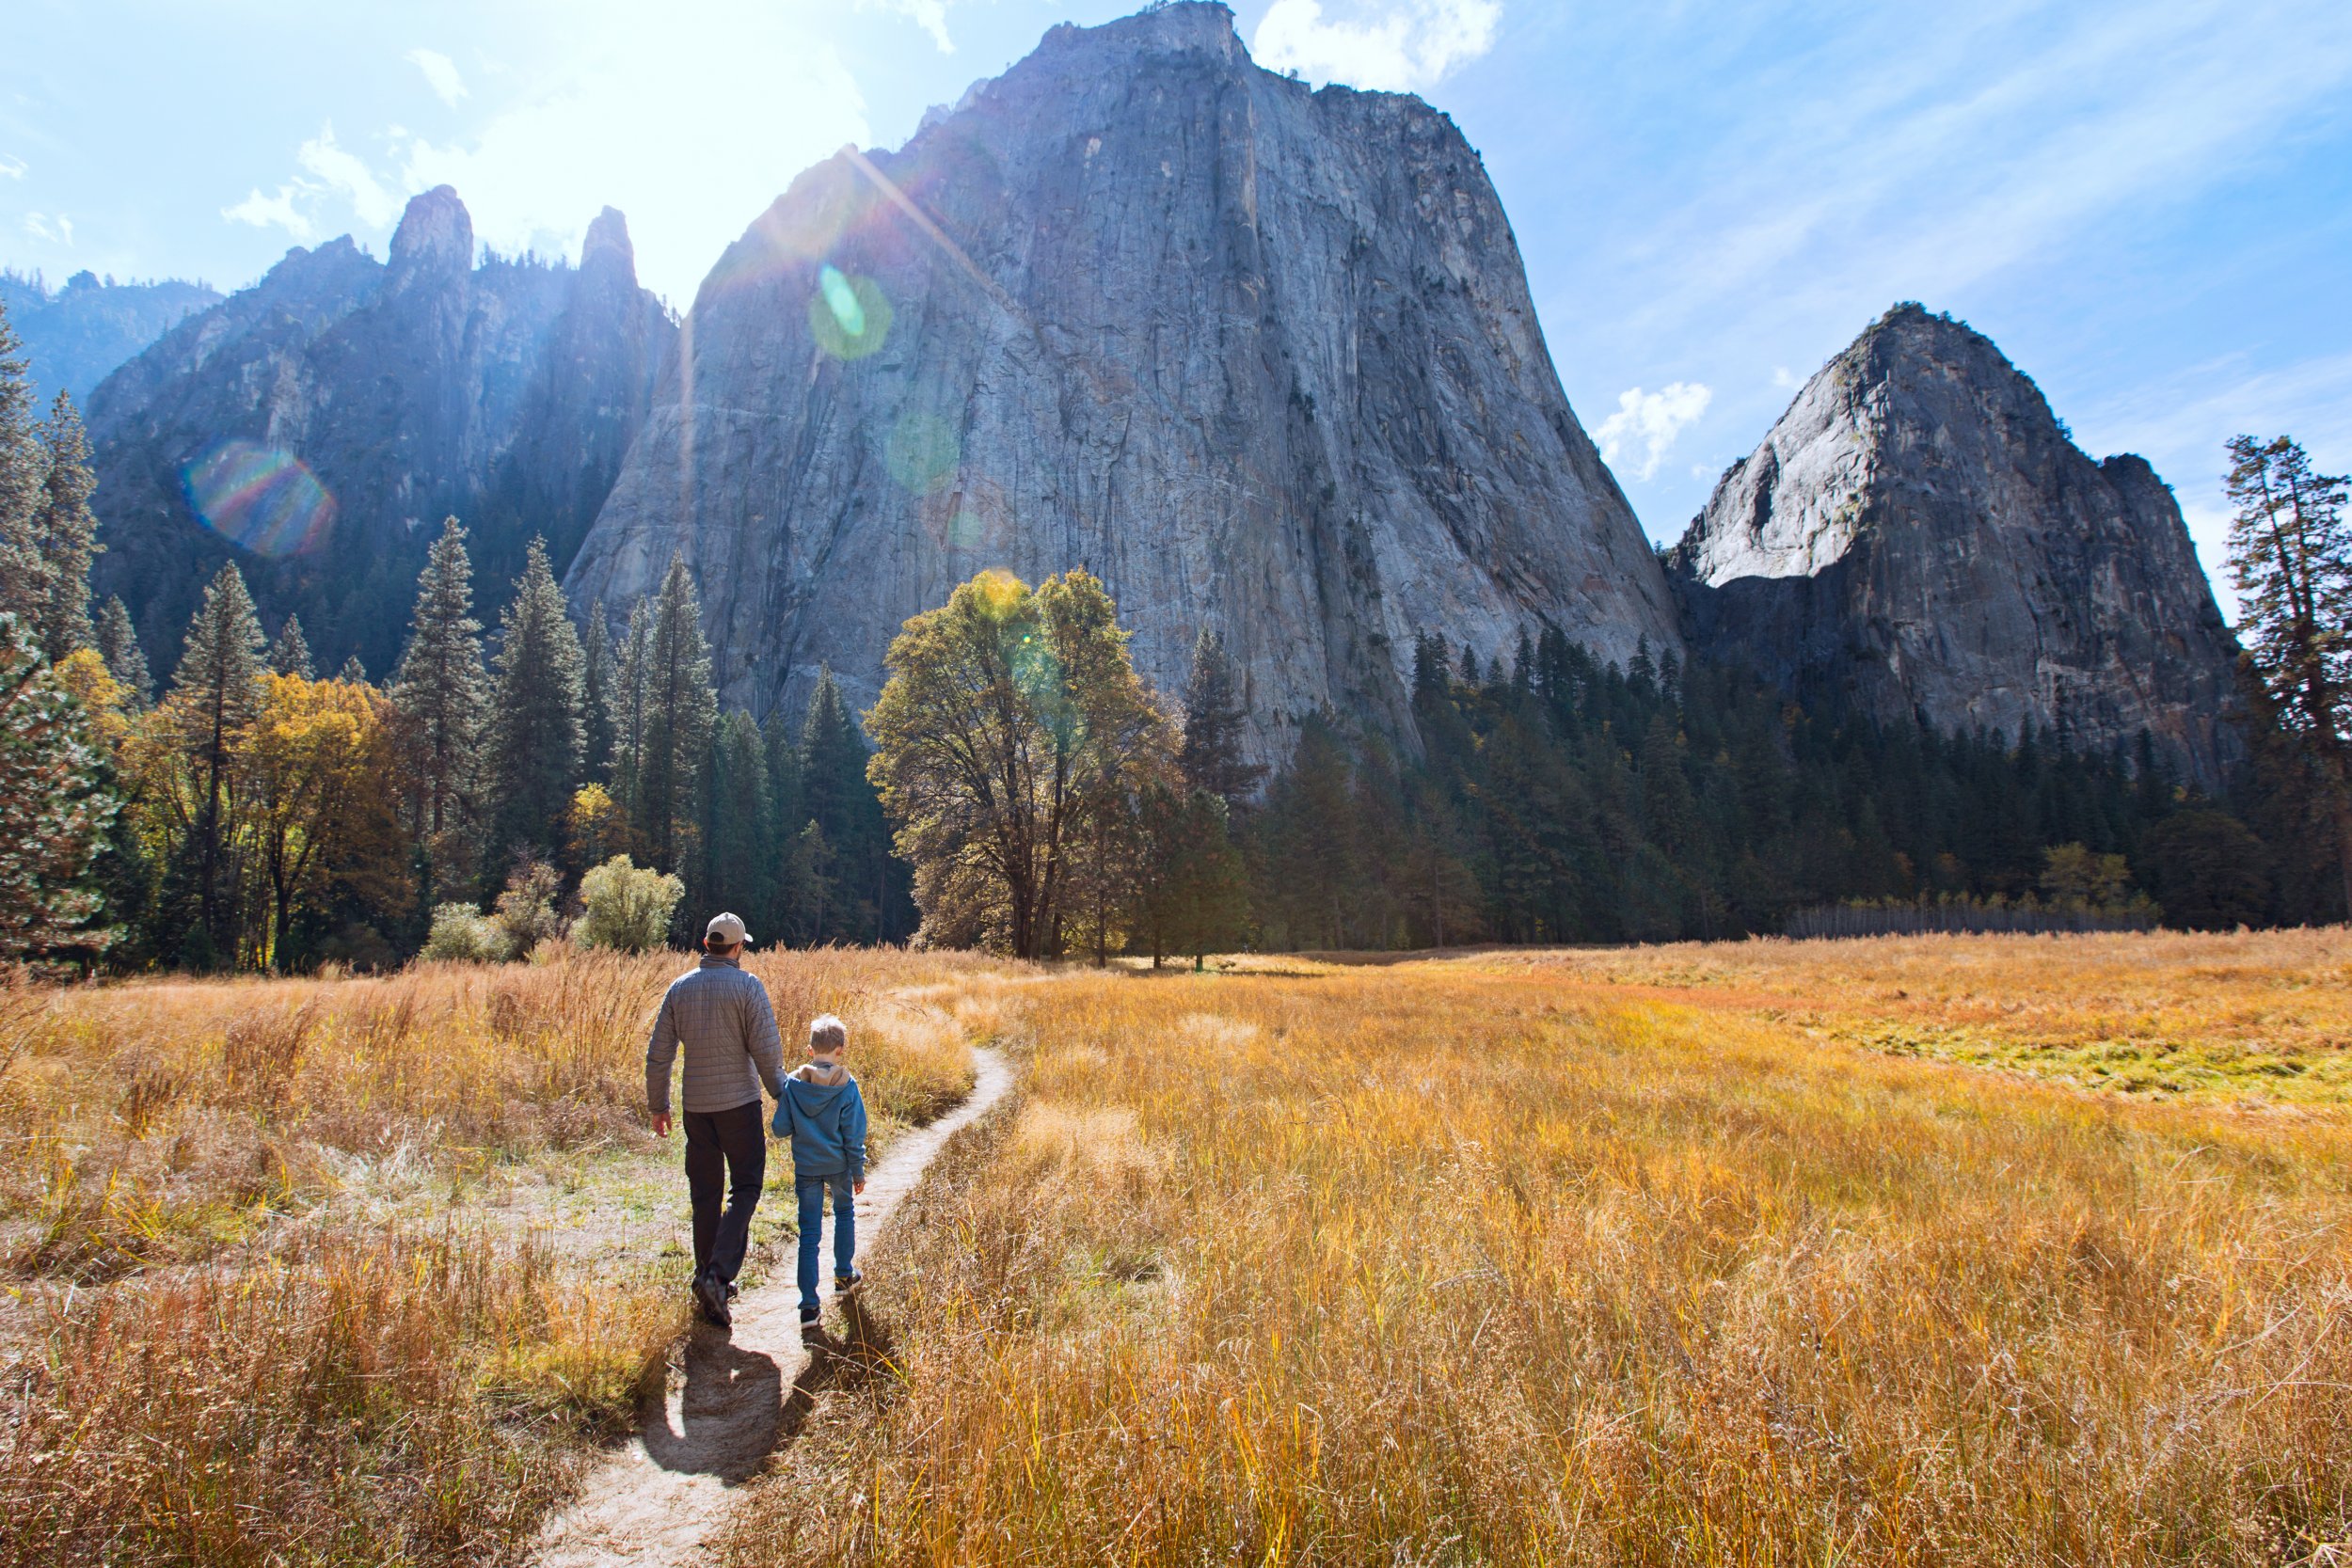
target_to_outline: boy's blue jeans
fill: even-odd
[[[854,1198],[850,1179],[845,1174],[796,1178],[799,1216],[799,1248],[798,1279],[803,1307],[818,1307],[820,1228],[827,1190],[833,1192],[834,1271],[837,1276],[847,1276],[853,1271],[855,1251]]]

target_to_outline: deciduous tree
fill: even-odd
[[[1114,606],[1097,579],[1081,570],[1050,578],[1035,591],[1007,573],[991,570],[957,588],[946,606],[910,620],[888,652],[890,676],[866,723],[877,748],[869,771],[897,827],[899,851],[914,863],[926,930],[994,929],[1019,957],[1040,957],[1055,941],[1059,900],[1097,813],[1127,809],[1142,784],[1173,774],[1173,730],[1133,669]]]

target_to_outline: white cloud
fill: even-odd
[[[73,226],[71,219],[61,214],[47,214],[38,212],[28,212],[24,223],[25,230],[35,237],[45,241],[72,245]]]
[[[955,46],[946,29],[946,11],[950,0],[859,0],[859,9],[880,9],[910,18],[928,34],[941,54],[949,55],[955,54]]]
[[[294,183],[279,186],[276,197],[265,197],[256,186],[244,201],[221,209],[222,218],[258,228],[279,227],[296,240],[307,241],[317,231],[309,216],[295,202],[299,190]]]
[[[22,159],[11,155],[0,154],[0,177],[22,181],[30,166]]]
[[[1502,8],[1501,0],[1356,0],[1347,18],[1326,19],[1321,0],[1275,0],[1258,25],[1250,49],[1258,63],[1273,71],[1295,71],[1312,80],[1341,82],[1366,89],[1416,90],[1435,85],[1457,68],[1491,50]]]
[[[340,197],[362,228],[381,229],[397,217],[403,205],[402,198],[388,187],[361,159],[339,145],[331,122],[297,149],[295,160],[301,171],[269,197],[255,186],[245,200],[220,210],[225,219],[260,228],[279,227],[295,240],[307,242],[321,232],[323,211],[330,198]]]
[[[1679,382],[1668,384],[1652,395],[1637,386],[1620,394],[1618,410],[1605,419],[1595,433],[1604,461],[1613,464],[1636,442],[1645,449],[1641,463],[1630,468],[1637,478],[1646,481],[1656,476],[1665,454],[1680,432],[1703,416],[1712,397],[1711,389],[1703,384]]]
[[[304,143],[297,150],[297,163],[319,182],[314,189],[344,197],[361,224],[371,229],[382,227],[397,217],[404,204],[401,198],[384,186],[358,157],[339,147],[330,123],[324,125],[319,135]]]
[[[1794,391],[1802,386],[1802,382],[1785,366],[1776,366],[1772,372],[1772,384],[1775,388]]]
[[[432,89],[447,106],[455,107],[460,100],[468,96],[468,88],[454,62],[447,55],[421,47],[411,50],[404,58],[418,67]]]

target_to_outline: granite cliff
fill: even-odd
[[[798,702],[824,663],[861,705],[878,690],[884,650],[902,622],[989,565],[1038,577],[1083,564],[1118,598],[1139,667],[1165,690],[1179,690],[1197,629],[1216,626],[1246,673],[1259,755],[1286,752],[1288,727],[1321,705],[1412,745],[1407,693],[1414,635],[1427,629],[1491,657],[1547,622],[1613,659],[1677,643],[1671,591],[1629,507],[1567,404],[1542,339],[1512,231],[1479,159],[1449,119],[1414,97],[1307,87],[1253,66],[1220,5],[1176,4],[1099,27],[1057,26],[1027,59],[939,112],[897,153],[843,153],[803,174],[726,253],[699,291],[647,422],[566,580],[576,605],[647,594],[675,551],[696,570],[723,701],[760,712]]]
[[[609,208],[592,226],[579,267],[489,256],[477,264],[470,218],[453,192],[442,186],[411,200],[381,263],[345,239],[291,252],[258,283],[182,324],[105,380],[89,403],[103,544],[96,587],[124,595],[151,658],[168,669],[203,583],[225,559],[241,562],[269,626],[298,610],[321,662],[331,668],[355,650],[379,676],[396,657],[426,543],[450,512],[469,525],[483,598],[493,602],[518,566],[530,533],[545,532],[561,564],[592,523],[644,413],[675,329],[660,303],[637,285],[625,220]]]
[[[1669,561],[1694,651],[1743,662],[1800,698],[1893,722],[1915,719],[1948,732],[1999,731],[2014,741],[2028,725],[2082,748],[2135,747],[2143,730],[2178,769],[2210,785],[2243,748],[2227,721],[2236,652],[2169,490],[2138,456],[2094,461],[2076,448],[2038,390],[1984,336],[1909,304],[1887,313],[1809,381],[1756,451],[1728,469]]]

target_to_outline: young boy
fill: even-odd
[[[863,1280],[855,1265],[854,1196],[864,1191],[867,1117],[859,1088],[841,1059],[846,1050],[846,1027],[838,1018],[827,1013],[810,1022],[807,1061],[787,1075],[772,1128],[778,1136],[789,1135],[794,1161],[800,1237],[798,1279],[801,1292],[800,1321],[803,1330],[816,1326],[820,1315],[818,1292],[820,1227],[828,1188],[834,1198],[835,1295],[844,1296]]]

